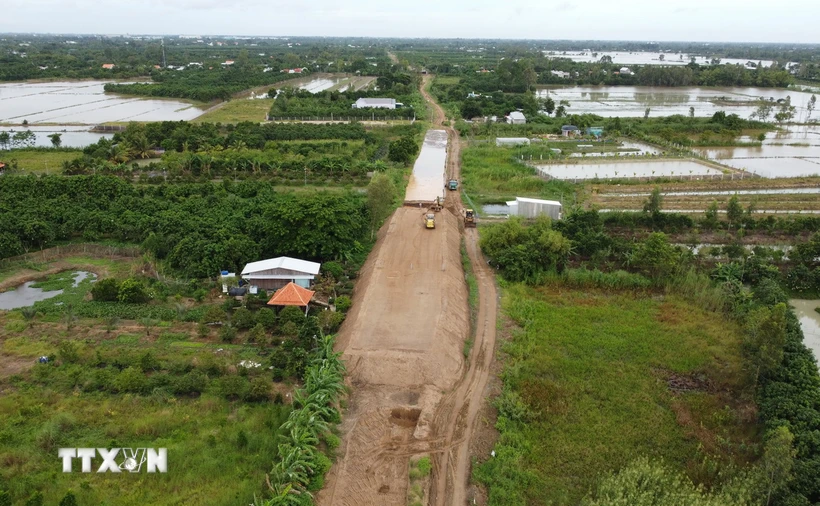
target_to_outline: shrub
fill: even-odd
[[[220,328],[219,333],[219,338],[224,342],[230,343],[236,338],[237,332],[235,328],[229,324],[228,325],[224,325]]]
[[[266,401],[270,399],[270,380],[263,376],[258,376],[251,381],[247,397],[248,400],[257,401]]]
[[[296,336],[300,328],[293,322],[289,321],[283,324],[280,328],[281,335],[292,337]]]
[[[203,323],[199,323],[197,326],[197,333],[200,338],[207,338],[210,333],[210,329],[207,325]]]
[[[224,310],[217,306],[209,306],[203,315],[201,319],[200,323],[204,324],[213,323],[220,323],[224,322],[228,318]]]
[[[321,312],[318,317],[319,323],[322,331],[326,334],[334,333],[339,327],[344,320],[345,316],[343,312],[326,310]]]
[[[252,343],[260,343],[264,341],[266,333],[265,334],[265,329],[261,324],[257,323],[250,331],[247,336],[247,342]]]
[[[141,369],[134,367],[128,367],[117,376],[114,381],[114,387],[118,392],[139,393],[143,393],[147,386],[147,380]]]
[[[203,302],[205,298],[207,295],[207,291],[204,289],[198,289],[194,292],[193,297],[196,302]]]
[[[91,291],[92,296],[95,301],[108,302],[114,302],[118,301],[119,285],[115,278],[105,278],[93,284]]]
[[[217,383],[217,391],[220,396],[230,399],[243,399],[247,397],[250,386],[248,380],[243,377],[235,375],[230,376],[225,376],[219,379]]]
[[[238,329],[242,330],[246,330],[252,328],[255,322],[253,314],[247,309],[242,306],[234,311],[231,321],[232,325]]]
[[[349,310],[352,305],[352,301],[351,298],[345,295],[337,297],[335,304],[337,312],[338,311],[345,313]]]
[[[295,306],[286,306],[280,311],[279,316],[279,320],[282,325],[291,322],[295,324],[297,328],[304,324],[305,316],[303,312],[299,307]]]
[[[77,506],[77,501],[75,496],[72,491],[69,490],[59,503],[59,506]]]
[[[58,348],[58,355],[63,362],[68,363],[75,363],[79,361],[78,345],[72,341],[64,340],[59,343]]]
[[[149,297],[146,288],[142,282],[133,278],[129,278],[120,283],[117,299],[119,302],[126,303],[144,303],[148,301]]]
[[[255,318],[257,323],[262,325],[267,331],[271,331],[275,328],[277,319],[274,311],[269,308],[261,308],[257,313]]]
[[[336,281],[340,281],[344,275],[344,269],[340,263],[333,261],[322,264],[322,270],[326,273],[331,275]]]

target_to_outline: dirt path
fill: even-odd
[[[431,455],[434,464],[429,504],[466,504],[470,462],[469,443],[481,407],[495,345],[496,300],[494,277],[480,253],[476,229],[465,232],[466,246],[481,287],[476,340],[468,361],[464,361],[463,348],[470,327],[467,293],[460,257],[461,229],[461,205],[456,194],[451,192],[433,230],[424,229],[421,222],[422,211],[407,207],[397,210],[380,232],[380,237],[363,269],[354,298],[354,306],[338,336],[337,348],[344,352],[353,391],[341,426],[342,438],[338,459],[328,476],[325,488],[316,497],[321,505],[406,505],[409,482],[409,461],[412,456]],[[460,147],[456,131],[446,127],[449,136],[447,169],[450,177],[458,177]],[[432,107],[434,124],[441,126],[446,116],[423,90]]]
[[[443,437],[445,451],[438,454],[434,460],[434,472],[429,504],[434,505],[464,505],[468,502],[467,492],[470,476],[471,459],[469,453],[470,444],[483,403],[495,352],[497,312],[497,295],[494,272],[488,265],[478,245],[479,236],[476,229],[464,229],[465,244],[479,287],[479,305],[477,315],[474,342],[466,372],[455,389],[444,399],[436,413],[434,431],[439,437]],[[446,126],[450,140],[450,152],[448,156],[448,171],[451,178],[460,179],[460,152],[461,146],[457,130]],[[428,75],[423,78],[422,94],[432,108],[434,125],[441,125],[446,118],[444,111],[427,92],[427,86],[433,77]],[[449,198],[446,206],[461,216],[464,208],[458,198]]]

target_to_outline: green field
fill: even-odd
[[[198,123],[208,122],[211,123],[237,123],[245,121],[258,122],[264,122],[267,114],[273,103],[273,99],[253,99],[237,98],[224,103],[210,111],[196,118],[193,122]]]
[[[561,200],[571,199],[575,189],[573,185],[559,181],[549,181],[536,175],[535,169],[515,161],[518,148],[500,148],[493,145],[484,144],[482,145],[471,145],[462,151],[462,182],[464,192],[477,203],[497,203],[513,199],[517,196]]]
[[[742,463],[752,459],[758,438],[754,405],[744,387],[748,384],[741,369],[740,330],[717,314],[709,313],[677,297],[585,292],[558,286],[532,288],[514,284],[505,289],[502,304],[507,315],[520,327],[503,349],[508,355],[503,376],[504,392],[498,400],[500,439],[496,447],[496,457],[479,466],[474,476],[489,487],[491,504],[577,504],[608,472],[615,471],[642,456],[661,458],[696,481],[709,485],[717,469],[727,462]]]
[[[27,172],[42,173],[61,173],[63,162],[72,160],[82,155],[82,150],[60,151],[18,150],[12,151],[0,151],[0,160],[10,166],[16,160],[17,165],[19,170]]]

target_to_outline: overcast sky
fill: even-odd
[[[574,39],[672,41],[738,41],[820,43],[820,0],[793,0],[781,2],[753,0],[475,0],[275,0],[2,0],[0,10],[0,32],[83,33],[106,34],[156,34],[300,36],[362,36],[385,37]]]

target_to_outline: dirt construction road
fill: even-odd
[[[422,210],[407,207],[397,210],[380,232],[380,238],[363,268],[354,297],[354,305],[338,336],[337,348],[344,352],[352,392],[341,428],[343,441],[325,487],[316,497],[320,505],[407,505],[410,457],[429,455],[434,463],[429,496],[430,504],[466,504],[470,462],[469,442],[484,395],[495,344],[496,295],[493,274],[478,251],[476,229],[469,229],[464,236],[481,287],[475,342],[468,360],[462,354],[470,328],[466,286],[460,256],[462,234],[460,204],[454,192],[449,194],[445,209],[437,214],[436,229],[427,231],[422,225]],[[451,177],[459,177],[458,139],[450,128],[448,171]],[[440,126],[445,115],[432,101],[435,123]]]

